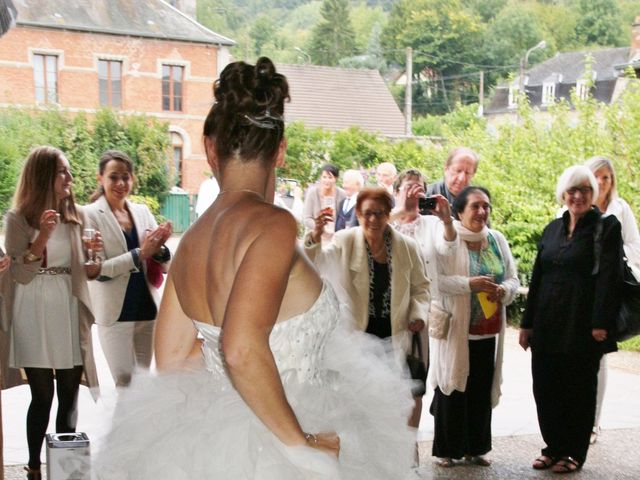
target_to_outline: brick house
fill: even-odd
[[[229,48],[234,45],[233,41],[202,26],[186,13],[195,14],[196,0],[13,0],[18,13],[17,25],[0,38],[0,107],[29,108],[49,108],[53,105],[65,111],[92,113],[105,105],[125,114],[146,114],[168,123],[173,146],[173,161],[179,175],[179,185],[189,192],[196,193],[208,169],[201,139],[202,125],[212,101],[212,83],[230,59]]]

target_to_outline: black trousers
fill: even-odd
[[[552,457],[570,456],[582,463],[586,460],[590,436],[595,417],[597,389],[597,378],[601,354],[581,355],[580,356],[565,354],[542,352],[532,349],[532,367],[533,389],[541,434],[547,446],[542,449],[542,454]]]
[[[450,395],[446,395],[436,388],[430,409],[430,413],[434,416],[434,438],[432,450],[432,455],[437,457],[458,459],[466,455],[476,456],[485,454],[491,450],[491,421],[492,417],[491,392],[495,366],[495,351],[496,341],[495,337],[489,339],[469,341],[469,365],[470,369],[465,392],[455,391]]]

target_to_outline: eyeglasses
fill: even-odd
[[[362,216],[365,218],[369,218],[369,217],[373,216],[377,219],[381,218],[387,215],[387,212],[383,210],[366,210],[362,212]]]
[[[566,192],[569,196],[575,196],[578,192],[583,196],[585,196],[592,193],[593,189],[589,186],[584,186],[580,187],[573,187],[569,188]]]

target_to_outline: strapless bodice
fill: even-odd
[[[310,309],[285,321],[276,324],[271,332],[269,342],[280,376],[296,376],[298,381],[316,383],[322,383],[325,375],[322,365],[324,346],[330,333],[335,329],[338,319],[338,302],[335,293],[328,284],[324,283],[321,293]],[[205,323],[194,321],[195,326],[204,340],[202,350],[206,367],[214,376],[227,377],[223,356],[220,348],[221,328]]]

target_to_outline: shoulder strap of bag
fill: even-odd
[[[602,240],[603,222],[603,218],[599,217],[597,221],[596,226],[594,232],[594,264],[592,272],[592,275],[596,276],[599,272],[600,261],[602,250]]]

